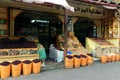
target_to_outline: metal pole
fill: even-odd
[[[67,45],[68,33],[67,22],[68,24],[68,10],[66,9],[64,9],[64,58],[67,54]]]

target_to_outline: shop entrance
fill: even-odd
[[[31,37],[31,39],[38,38],[39,42],[40,43],[45,47],[47,55],[48,55],[49,51],[49,48],[50,44],[55,44],[56,40],[56,37],[57,35],[62,33],[62,24],[58,17],[54,14],[47,13],[43,13],[31,11],[24,11],[18,15],[15,19],[15,36],[24,36]]]
[[[76,36],[84,47],[86,43],[85,42],[86,37],[97,37],[97,28],[93,21],[91,19],[87,18],[79,18],[75,24],[74,25],[74,31]]]

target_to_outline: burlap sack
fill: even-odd
[[[80,64],[81,60],[79,55],[74,55],[73,58],[73,63],[75,68],[79,68],[80,66]]]
[[[23,75],[27,75],[31,74],[32,67],[31,63],[32,64],[30,60],[26,60],[24,61],[23,61],[22,65],[23,69],[22,67],[23,71]]]
[[[107,63],[107,56],[105,55],[101,55],[100,59],[101,61],[101,63]]]
[[[10,63],[5,61],[6,62],[2,62],[0,66],[0,70],[1,69],[0,71],[2,80],[3,79],[5,79],[9,77],[10,75]]]
[[[35,75],[36,74],[40,73],[41,69],[41,61],[38,59],[34,59],[32,62],[32,71]]]
[[[81,56],[80,54],[81,60],[81,66],[86,66],[87,64],[87,56],[82,54]]]
[[[73,68],[73,56],[68,55],[68,56],[65,57],[65,68]]]
[[[12,65],[11,70],[12,68],[11,72],[12,70],[12,77],[17,77],[21,75],[21,61],[16,60],[18,61],[13,61],[11,65]]]

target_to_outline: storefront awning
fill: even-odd
[[[70,6],[67,2],[66,0],[15,0],[17,1],[29,3],[33,3],[40,4],[48,3],[62,6],[67,9],[73,12],[74,12],[74,7]]]

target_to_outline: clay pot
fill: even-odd
[[[3,79],[5,79],[9,77],[10,75],[10,63],[6,61],[1,63],[0,67],[1,71],[0,69],[1,77]]]
[[[80,55],[81,57],[81,66],[86,66],[87,64],[87,56],[85,55]]]
[[[73,56],[67,55],[65,58],[65,68],[73,68]]]
[[[74,55],[73,59],[73,63],[75,68],[79,68],[80,66],[80,62],[81,60],[79,55]]]
[[[22,68],[23,66],[22,70],[23,68],[23,75],[27,75],[31,74],[32,67],[31,62],[30,60],[25,60],[24,62],[23,60]]]
[[[36,74],[40,73],[41,69],[41,61],[38,59],[34,59],[32,62],[32,71],[35,75]]]
[[[21,75],[21,61],[17,60],[12,62],[12,68],[11,66],[12,71],[11,69],[12,72],[12,76],[14,77],[17,77]]]
[[[101,61],[101,63],[107,63],[107,56],[105,55],[101,55],[100,59]]]

